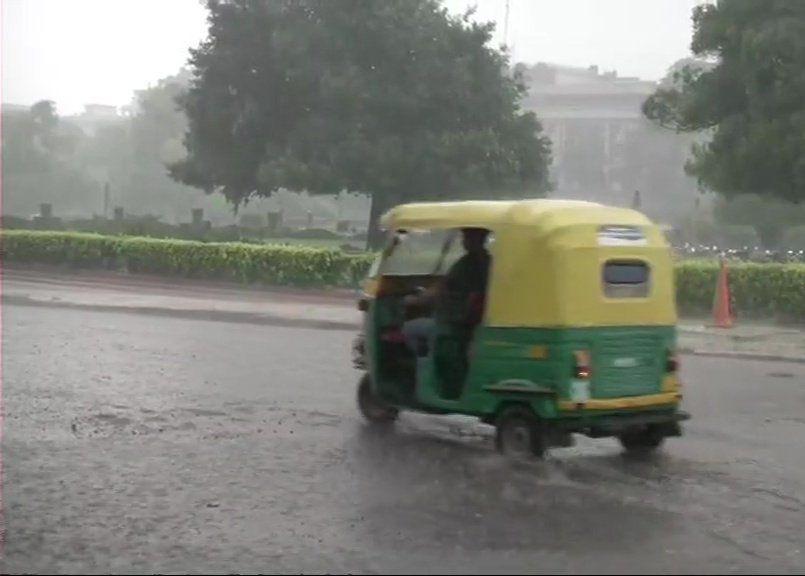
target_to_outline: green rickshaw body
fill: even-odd
[[[400,337],[400,328],[408,316],[401,296],[438,280],[440,273],[400,273],[389,266],[400,240],[392,240],[365,286],[365,358],[373,395],[389,407],[435,413],[456,413],[476,416],[488,423],[497,423],[506,411],[529,416],[541,430],[583,433],[593,437],[610,436],[639,435],[648,430],[654,439],[680,435],[679,422],[688,416],[679,409],[682,396],[677,370],[673,264],[671,252],[660,229],[639,212],[584,202],[537,200],[513,202],[467,202],[401,205],[384,216],[383,223],[392,235],[424,231],[450,231],[466,227],[486,228],[495,240],[490,246],[491,265],[482,322],[470,330],[440,322],[427,355],[410,354]]]

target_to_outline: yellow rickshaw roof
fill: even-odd
[[[513,201],[477,201],[409,204],[395,207],[380,220],[385,229],[441,229],[476,227],[492,230],[496,236],[491,252],[493,261],[487,298],[485,324],[496,327],[580,327],[638,325],[642,326],[673,325],[676,320],[671,253],[661,230],[645,216],[634,210],[588,202],[552,199]],[[648,295],[631,298],[617,298],[606,295],[602,289],[602,265],[606,260],[641,260],[650,269],[651,279]],[[636,236],[624,228],[641,228]]]
[[[381,226],[386,229],[412,228],[417,229],[429,229],[471,227],[494,229],[510,226],[527,226],[536,231],[545,232],[575,224],[588,223],[635,225],[652,225],[651,221],[641,213],[630,209],[607,206],[593,202],[553,199],[537,199],[539,200],[441,202],[404,204],[391,209],[381,219]]]

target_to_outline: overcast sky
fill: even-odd
[[[187,59],[188,48],[196,46],[206,33],[205,9],[199,0],[2,0],[2,102],[29,104],[41,99],[55,100],[61,114],[82,111],[84,103],[127,104],[133,92],[177,71]],[[691,28],[690,15],[698,0],[510,0],[508,39],[514,60],[532,63],[540,61],[581,66],[596,64],[603,70],[617,70],[619,74],[652,79],[659,79],[672,62],[689,54]],[[444,0],[452,12],[463,12],[468,6],[477,5],[476,19],[498,22],[496,44],[503,43],[506,0]]]

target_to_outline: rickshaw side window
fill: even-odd
[[[398,230],[393,237],[392,242],[379,265],[377,272],[382,275],[400,276],[443,275],[446,269],[462,255],[460,235],[457,230],[443,230]]]
[[[648,296],[650,284],[650,267],[643,261],[609,261],[604,264],[603,271],[603,287],[605,296],[613,298],[636,298]]]

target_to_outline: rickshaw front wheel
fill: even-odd
[[[361,413],[369,422],[376,423],[391,423],[397,419],[399,412],[396,408],[390,406],[377,397],[372,388],[371,378],[368,374],[364,374],[359,383],[357,395],[358,406]]]
[[[513,406],[503,410],[496,420],[496,447],[503,454],[516,460],[530,459],[535,457],[540,458],[544,456],[546,449],[545,436],[539,424],[532,411],[526,407],[518,406]]]
[[[657,449],[663,444],[665,437],[661,434],[652,426],[645,427],[631,430],[622,434],[618,437],[621,444],[626,451],[632,453],[647,453]]]

